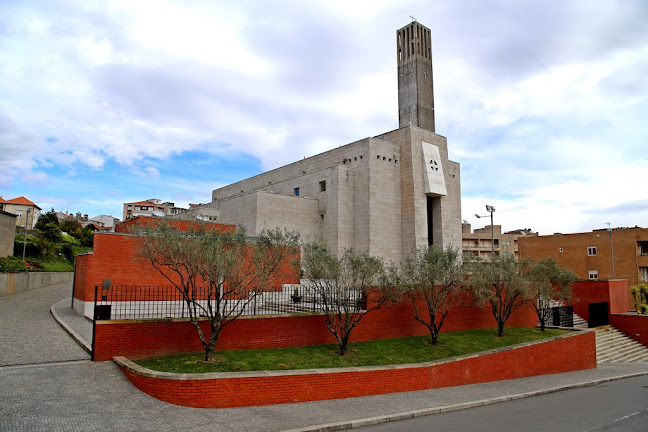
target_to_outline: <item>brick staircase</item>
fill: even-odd
[[[648,362],[648,348],[626,336],[615,328],[611,326],[603,326],[595,329],[596,339],[597,363],[630,362]]]

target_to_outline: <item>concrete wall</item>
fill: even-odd
[[[0,211],[0,258],[14,255],[13,252],[16,224],[16,216],[12,214],[2,211]]]
[[[445,137],[414,126],[409,126],[372,138],[367,138],[212,191],[213,204],[220,212],[220,220],[225,223],[242,224],[253,233],[267,226],[280,226],[300,232],[305,240],[322,240],[337,254],[349,246],[397,263],[416,248],[428,245],[428,216],[433,219],[433,241],[436,245],[461,247],[461,196],[459,164],[448,160],[447,141]],[[423,143],[438,150],[439,163],[443,174],[438,180],[446,186],[447,194],[426,193],[426,162],[423,152]],[[429,216],[427,205],[428,196],[433,196],[435,205]]]
[[[0,273],[0,297],[3,296],[64,283],[73,283],[74,272],[35,272],[33,273]]]

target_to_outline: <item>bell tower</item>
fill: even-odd
[[[431,30],[414,20],[413,22],[397,31],[398,96],[399,110],[399,128],[412,125],[435,132],[434,100],[431,47]]]

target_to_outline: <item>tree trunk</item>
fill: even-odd
[[[348,348],[348,336],[346,337],[341,338],[339,345],[340,355],[342,356],[346,355]]]
[[[438,333],[437,333],[433,331],[431,333],[431,344],[436,346],[438,338]]]
[[[545,330],[545,321],[546,320],[542,319],[540,321],[540,328],[543,333]]]
[[[501,337],[504,335],[504,323],[498,323],[498,336]]]
[[[213,349],[211,349],[208,347],[206,347],[204,351],[205,351],[205,354],[204,361],[208,362],[213,360]]]

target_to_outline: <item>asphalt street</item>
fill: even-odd
[[[579,432],[612,431],[645,432],[648,428],[648,376],[641,376],[591,386],[506,402],[471,409],[366,427],[357,429],[363,431],[389,431],[418,432],[435,430],[448,432],[476,430],[487,432],[522,430],[526,432]]]

